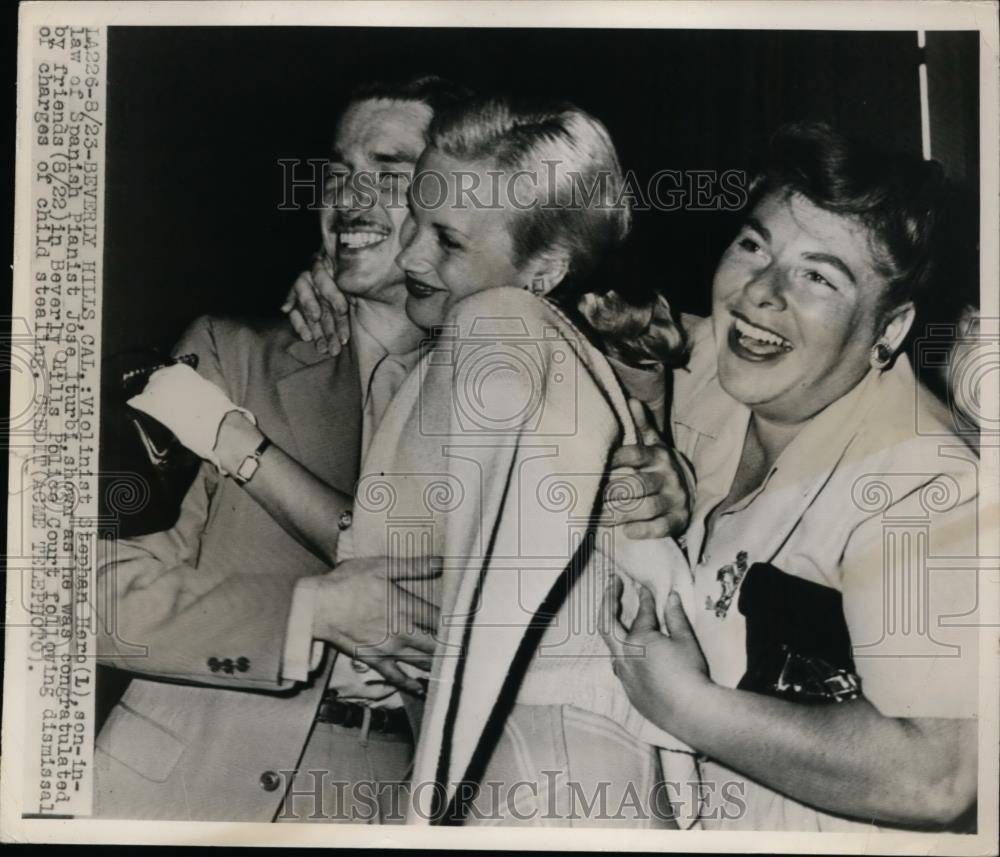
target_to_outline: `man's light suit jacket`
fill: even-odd
[[[99,646],[102,662],[139,674],[109,717],[98,738],[96,813],[105,817],[270,821],[280,807],[285,787],[303,751],[327,677],[329,663],[308,686],[281,680],[281,658],[293,588],[299,577],[327,572],[327,565],[293,540],[236,484],[205,463],[186,496],[176,527],[166,532],[104,544],[100,575],[105,606]],[[234,402],[253,411],[263,432],[311,471],[348,495],[352,495],[359,465],[362,408],[356,356],[350,347],[334,358],[317,355],[312,345],[298,341],[285,319],[255,323],[205,318],[195,321],[175,348],[175,354],[197,353],[200,373],[223,388]]]

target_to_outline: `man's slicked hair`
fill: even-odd
[[[394,79],[378,80],[363,83],[354,88],[348,96],[348,105],[369,100],[387,100],[422,103],[428,106],[436,116],[441,111],[451,110],[467,101],[472,95],[472,91],[466,87],[448,79],[435,75],[425,74]]]

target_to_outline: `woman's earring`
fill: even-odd
[[[533,295],[540,296],[544,295],[546,291],[544,278],[540,277],[535,277],[531,282],[529,287]]]
[[[888,366],[892,358],[892,352],[888,345],[882,342],[878,342],[872,347],[870,358],[870,364],[873,369],[883,370]]]

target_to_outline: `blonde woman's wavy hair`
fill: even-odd
[[[616,290],[609,261],[618,256],[631,229],[632,215],[619,158],[607,129],[599,120],[569,102],[543,103],[493,97],[476,99],[459,107],[436,114],[429,130],[429,146],[458,160],[488,162],[495,170],[523,179],[515,189],[519,211],[509,220],[517,267],[545,255],[563,254],[569,267],[564,279],[550,294],[611,355],[631,363],[658,362],[676,366],[686,358],[686,341],[663,296],[634,282]]]

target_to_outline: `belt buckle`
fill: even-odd
[[[325,692],[317,710],[316,721],[349,728],[360,728],[364,724],[366,712],[369,718],[369,730],[382,734],[404,734],[410,723],[402,713],[404,709],[391,709],[371,707],[339,699],[337,691],[331,689]],[[394,723],[394,716],[399,721]]]

